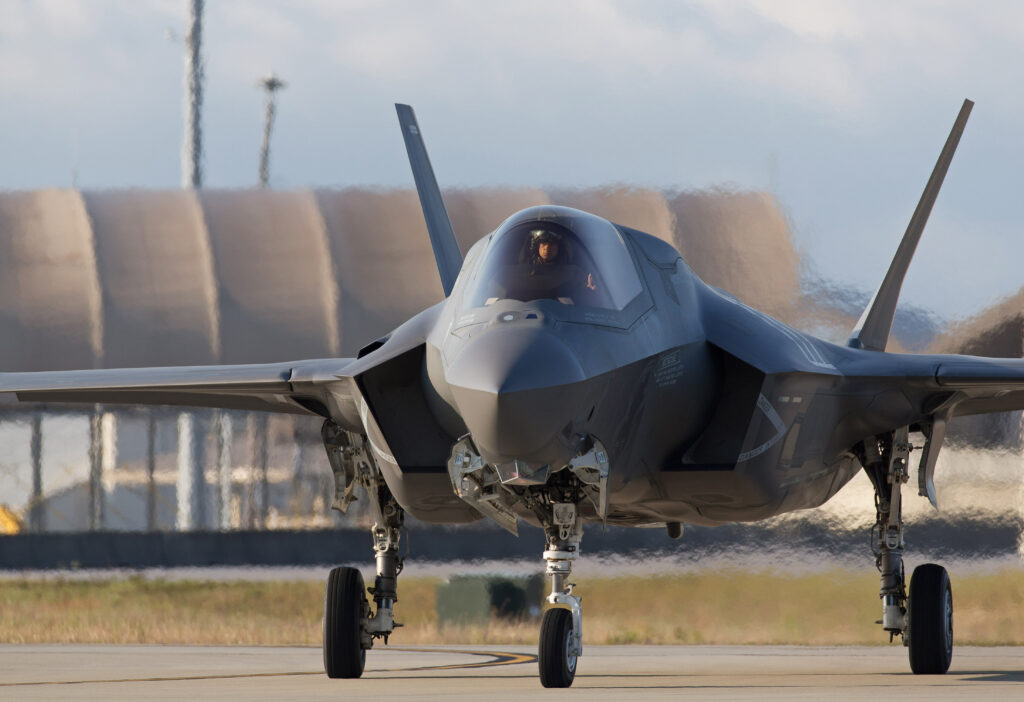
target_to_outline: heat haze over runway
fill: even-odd
[[[69,698],[84,700],[135,699],[338,699],[340,695],[349,700],[413,699],[422,700],[485,699],[492,701],[534,699],[640,700],[664,698],[725,699],[806,699],[861,700],[869,696],[933,700],[1019,697],[1024,676],[1024,647],[957,647],[949,674],[942,676],[913,676],[902,646],[833,648],[716,646],[588,646],[572,690],[543,690],[537,681],[535,650],[525,646],[380,647],[369,651],[365,676],[357,680],[329,680],[323,673],[319,647],[245,647],[0,645],[0,697],[10,700]]]

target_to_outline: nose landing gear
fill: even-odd
[[[551,592],[547,599],[549,603],[557,607],[546,611],[542,622],[538,654],[539,671],[542,686],[552,688],[570,687],[574,681],[578,657],[582,654],[582,618],[581,597],[571,594],[575,584],[568,582],[573,562],[579,555],[579,547],[582,536],[582,523],[574,503],[554,503],[551,507],[550,522],[544,524],[547,544],[543,556],[547,564],[546,573],[551,581]]]
[[[546,546],[543,556],[552,589],[546,601],[554,606],[546,612],[542,621],[538,655],[540,677],[543,687],[570,687],[574,681],[578,659],[582,652],[582,617],[581,598],[573,594],[573,584],[569,582],[573,561],[579,557],[583,529],[579,506],[586,500],[592,503],[597,517],[605,520],[608,510],[608,453],[600,442],[592,437],[580,437],[578,455],[565,466],[550,473],[547,466],[528,475],[505,473],[487,463],[474,447],[471,437],[466,435],[453,448],[448,467],[454,491],[461,498],[505,529],[517,535],[518,506],[531,510],[545,530]]]

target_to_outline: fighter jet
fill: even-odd
[[[586,523],[638,526],[664,525],[670,537],[679,537],[684,524],[711,525],[755,521],[823,504],[863,469],[874,484],[876,517],[871,548],[881,577],[882,629],[908,646],[913,673],[945,673],[952,657],[952,596],[948,572],[936,564],[921,565],[905,579],[902,489],[910,477],[911,433],[924,435],[916,479],[919,492],[935,503],[933,474],[948,422],[955,416],[1024,409],[1024,360],[885,352],[902,281],[974,103],[965,101],[888,272],[845,346],[829,343],[790,327],[698,279],[675,248],[653,236],[579,210],[545,204],[515,213],[461,256],[413,111],[397,104],[398,116],[446,298],[360,350],[357,357],[256,365],[97,370],[0,374],[0,389],[26,401],[184,405],[306,414],[323,417],[323,440],[336,481],[335,507],[343,513],[361,489],[374,509],[373,543],[377,573],[369,595],[357,568],[335,568],[328,577],[323,623],[325,673],[335,679],[361,676],[367,650],[394,633],[401,531],[406,512],[425,522],[456,524],[486,518],[514,533],[521,520],[542,528],[550,605],[541,622],[538,661],[544,687],[570,687],[582,649],[582,608],[569,579]]]

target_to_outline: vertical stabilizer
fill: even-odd
[[[886,275],[852,333],[847,343],[849,347],[881,351],[885,350],[901,288],[904,278],[961,136],[974,103],[969,100],[965,100],[910,222]]]
[[[408,105],[396,104],[396,108],[428,231],[445,295],[449,296],[462,265],[462,256],[456,239],[412,108]]]

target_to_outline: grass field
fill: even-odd
[[[701,574],[631,578],[579,578],[576,592],[584,599],[584,640],[592,644],[635,643],[674,644],[804,644],[813,645],[878,644],[888,640],[874,621],[880,618],[877,575],[832,571],[820,575],[791,577],[767,573]],[[32,643],[297,644],[320,645],[323,585],[309,582],[232,582],[166,581],[132,578],[113,580],[0,580],[0,643]],[[958,644],[1024,645],[1024,571],[1010,571],[954,577],[955,637]],[[407,625],[393,636],[393,643],[535,644],[537,621],[505,622],[492,620],[488,626],[439,628],[435,607],[435,588],[441,579],[408,577],[401,580],[395,618]]]

